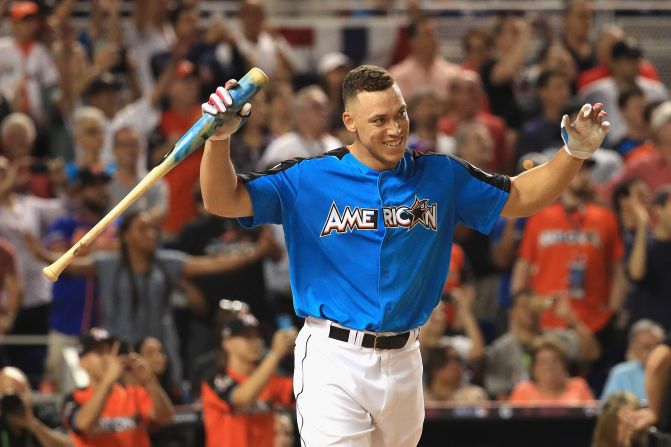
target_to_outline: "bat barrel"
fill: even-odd
[[[97,224],[78,242],[53,263],[43,269],[43,273],[50,281],[54,282],[73,260],[77,255],[78,250],[91,244],[96,237],[154,184],[181,161],[202,146],[205,140],[211,136],[219,125],[229,117],[228,113],[217,117],[206,114],[198,120],[176,144],[160,164],[153,169]],[[245,103],[250,101],[265,85],[268,79],[263,71],[255,67],[239,80],[237,87],[229,91],[233,100],[233,106],[230,113],[237,113]]]

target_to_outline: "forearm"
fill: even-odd
[[[152,417],[155,423],[162,425],[167,425],[171,423],[174,415],[174,408],[169,398],[156,379],[153,379],[146,387],[146,389],[149,394],[152,401],[153,411]]]
[[[529,265],[528,261],[520,258],[515,264],[513,270],[511,280],[511,288],[510,293],[513,295],[525,288],[528,287],[528,279]]]
[[[535,213],[553,202],[564,190],[582,166],[583,161],[569,155],[565,150],[561,148],[551,160],[542,165],[522,173],[511,179],[511,188],[509,198],[502,212],[504,217],[525,217]]]
[[[647,244],[647,229],[641,225],[639,225],[636,230],[632,250],[628,262],[628,273],[630,278],[636,281],[640,280],[645,276],[646,272]]]
[[[46,447],[69,447],[74,445],[68,436],[50,428],[42,423],[34,417],[29,424],[28,429],[38,441],[41,446]]]
[[[627,279],[625,275],[623,266],[621,264],[617,264],[614,268],[613,278],[609,302],[611,310],[618,311],[623,305],[626,295],[628,283]]]
[[[598,360],[601,354],[601,348],[597,340],[585,324],[578,320],[573,325],[573,329],[575,330],[578,340],[580,361],[594,361]]]
[[[251,376],[242,384],[237,387],[232,394],[231,401],[234,406],[245,406],[254,402],[257,398],[269,380],[276,370],[280,360],[280,356],[271,351],[264,359]]]
[[[515,219],[511,219],[505,224],[503,236],[497,244],[492,245],[491,253],[492,261],[497,268],[504,269],[508,269],[513,261],[515,253],[515,240],[514,236],[515,228]]]
[[[671,370],[671,353],[668,346],[658,346],[651,354],[646,362],[645,385],[646,392],[648,399],[648,406],[659,419],[662,408],[662,400],[664,398],[669,379],[669,373]]]
[[[483,358],[485,354],[485,346],[483,337],[474,315],[470,312],[461,317],[461,320],[465,335],[472,341],[472,346],[468,353],[468,360],[477,360]]]
[[[108,396],[111,391],[114,384],[101,384],[95,391],[91,399],[82,406],[76,415],[74,423],[76,429],[85,433],[90,431],[96,424],[104,408]]]

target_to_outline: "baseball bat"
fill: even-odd
[[[106,228],[151,187],[179,163],[202,146],[205,140],[213,134],[216,128],[227,118],[227,114],[216,117],[205,113],[185,134],[166,155],[161,163],[150,171],[129,193],[74,245],[54,262],[43,269],[43,273],[50,281],[55,282],[60,275],[78,254],[81,249],[89,246],[102,232]],[[238,86],[229,91],[233,100],[233,106],[230,113],[237,113],[245,103],[251,100],[255,94],[264,87],[268,79],[263,71],[255,67],[250,70],[245,76],[238,81]]]

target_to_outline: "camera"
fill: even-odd
[[[3,395],[0,399],[0,413],[3,417],[9,415],[23,415],[25,410],[23,402],[21,398],[18,394],[11,393]]]

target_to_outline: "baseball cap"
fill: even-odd
[[[352,66],[352,62],[348,56],[342,53],[338,52],[330,52],[322,56],[318,64],[318,72],[320,75],[324,75],[333,70],[340,67],[348,67]]]
[[[637,59],[643,56],[643,52],[637,41],[631,38],[628,38],[623,40],[617,41],[612,48],[611,55],[613,59],[624,58]]]
[[[251,314],[246,313],[240,314],[226,322],[222,331],[222,338],[227,339],[232,337],[246,335],[254,332],[258,333],[259,323],[257,319]]]
[[[653,111],[650,120],[651,129],[653,132],[657,132],[668,123],[671,121],[671,101],[666,101],[656,107]]]
[[[95,167],[85,167],[81,168],[77,171],[76,186],[80,188],[101,184],[106,184],[111,180],[111,176],[103,170],[99,168]]]
[[[92,351],[100,347],[113,344],[116,339],[109,334],[105,329],[99,328],[92,328],[89,332],[81,335],[79,341],[79,357],[83,356]]]
[[[39,9],[38,5],[34,2],[30,1],[16,1],[18,2],[13,2],[10,8],[10,17],[12,22],[17,22],[27,17],[32,16],[37,16],[39,13]]]
[[[122,89],[122,82],[115,76],[111,73],[107,72],[96,77],[89,85],[86,89],[84,95],[86,97],[105,91],[110,90],[116,91]]]

